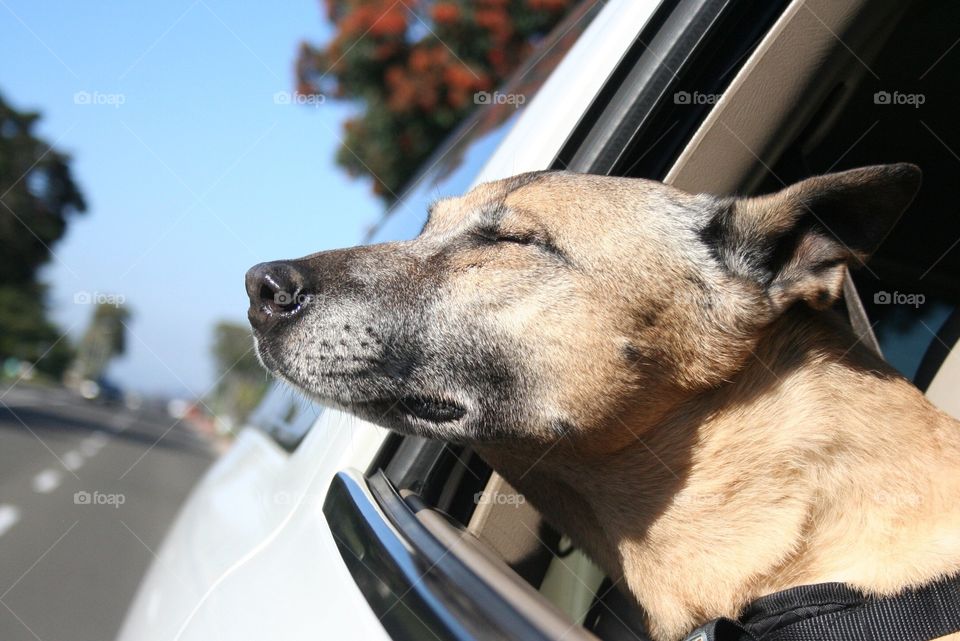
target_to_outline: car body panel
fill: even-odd
[[[338,412],[325,412],[295,453],[289,455],[258,429],[245,429],[225,456],[214,465],[187,501],[142,585],[119,637],[122,641],[237,639],[316,639],[321,630],[325,638],[388,638],[370,610],[357,607],[362,597],[340,558],[320,507],[333,475],[342,468],[368,463],[381,444],[385,431]]]

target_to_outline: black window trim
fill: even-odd
[[[693,104],[677,103],[676,92],[695,89],[703,93],[718,95],[724,91],[759,43],[789,4],[791,0],[681,0],[672,5],[670,14],[657,21],[657,30],[644,29],[621,62],[617,72],[604,90],[569,137],[557,157],[553,167],[594,174],[621,175],[628,173],[654,179],[663,179],[676,159],[712,109],[713,103]],[[632,149],[644,149],[640,161],[624,168],[624,156]],[[658,148],[666,130],[675,130],[670,137],[671,145]],[[702,68],[709,65],[711,75],[704,77]],[[660,54],[650,51],[655,43]]]

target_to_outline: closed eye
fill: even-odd
[[[476,235],[484,241],[492,243],[510,243],[527,245],[534,244],[538,244],[541,242],[533,233],[515,233],[505,232],[495,229],[480,229],[476,231]]]
[[[558,257],[569,263],[569,259],[564,252],[557,247],[548,239],[539,234],[532,232],[510,232],[492,228],[480,228],[474,231],[474,236],[483,242],[489,244],[511,243],[512,244],[534,246]]]

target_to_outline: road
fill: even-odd
[[[4,641],[108,641],[114,638],[140,580],[184,498],[213,459],[213,449],[185,426],[159,412],[93,405],[62,390],[48,390],[21,384],[11,389],[0,388],[0,638]]]

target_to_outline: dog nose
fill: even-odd
[[[247,273],[245,279],[246,289],[250,302],[248,318],[255,329],[264,330],[280,318],[290,317],[298,313],[309,299],[309,292],[305,290],[306,276],[300,268],[290,262],[277,261],[255,265]]]

